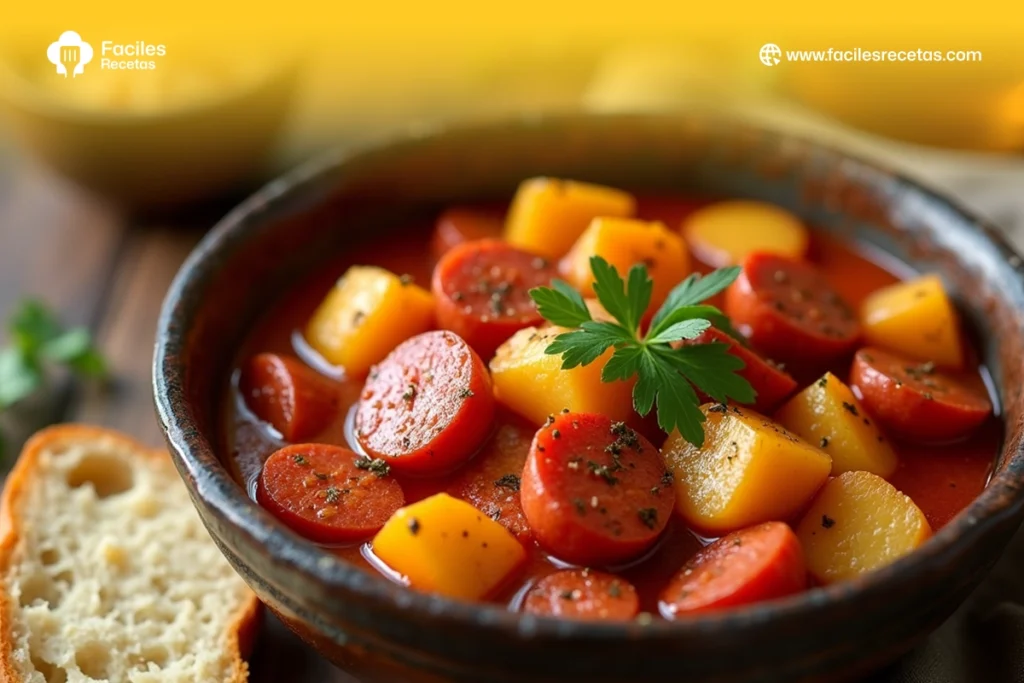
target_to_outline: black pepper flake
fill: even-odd
[[[817,382],[818,387],[823,388],[823,389],[827,387],[828,381],[828,380],[827,376],[822,376]]]
[[[402,274],[399,278],[400,283],[404,286],[411,284],[415,279],[409,274]]]
[[[325,491],[325,501],[329,504],[335,504],[339,502],[341,493],[337,488],[333,486],[329,486]]]
[[[593,474],[600,477],[606,481],[610,487],[620,482],[618,478],[614,476],[608,466],[600,464],[592,460],[588,460],[587,465],[591,472]]]
[[[826,515],[822,515],[821,525],[823,528],[828,529],[832,528],[835,524],[835,520]]]
[[[511,474],[505,474],[494,482],[494,487],[506,488],[512,491],[520,491],[521,481],[519,476],[509,473]]]
[[[721,413],[728,413],[728,406],[724,403],[720,403],[711,406],[708,408],[708,412]]]
[[[293,456],[293,461],[297,464],[301,466],[306,466],[309,464],[307,460],[304,455],[297,455]]]
[[[829,437],[825,436],[827,437],[822,437],[820,441],[820,448],[827,448],[829,443]]]
[[[586,506],[583,500],[579,498],[575,498],[571,501],[577,511],[578,514],[582,516],[586,514]]]
[[[657,510],[654,508],[643,508],[638,511],[638,515],[641,521],[650,529],[654,529],[657,524]]]
[[[569,408],[565,407],[567,408],[563,408],[561,411],[562,414],[567,414],[570,412]]]
[[[314,472],[314,477],[319,480],[324,481],[328,479],[329,475],[325,473],[318,472]]]
[[[355,459],[354,464],[358,469],[370,471],[378,477],[382,478],[387,476],[390,472],[390,466],[385,460],[378,458],[372,459],[362,454]]]
[[[549,426],[554,423],[555,419],[554,415],[549,414],[546,419],[544,426],[546,427]]]
[[[564,600],[571,601],[576,600],[575,591],[573,590],[565,590],[560,593],[560,598]]]
[[[674,482],[674,474],[670,471],[666,470],[663,474],[660,481],[662,487],[667,487],[672,486]]]
[[[366,316],[365,312],[357,310],[353,315],[351,323],[353,327],[358,327]]]
[[[930,361],[916,366],[912,366],[904,368],[907,374],[918,381],[922,381],[926,376],[934,373],[935,369],[935,363]]]
[[[612,598],[616,599],[621,597],[621,586],[618,580],[613,580],[609,586],[608,591],[608,595]]]
[[[558,429],[554,429],[551,433],[552,438],[557,439],[559,439],[561,435],[559,430]]]
[[[467,399],[472,397],[476,394],[469,388],[463,388],[459,394],[459,398],[463,399]]]
[[[650,489],[651,494],[654,495],[659,495],[661,489],[657,486],[655,486]]]
[[[421,528],[420,522],[415,517],[411,517],[408,521],[407,525],[410,532],[414,536],[418,534]]]
[[[417,387],[413,382],[408,383],[406,388],[402,395],[402,399],[406,401],[411,401],[415,397],[417,392]]]
[[[857,408],[854,404],[844,401],[842,405],[850,413],[855,416],[859,416]]]

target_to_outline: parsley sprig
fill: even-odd
[[[0,350],[0,413],[29,397],[46,383],[46,365],[61,365],[80,376],[103,378],[107,372],[106,362],[94,346],[90,333],[86,328],[65,329],[50,310],[38,301],[28,300],[21,303],[8,322],[10,344]],[[3,434],[0,432],[0,458],[3,454]]]
[[[736,337],[727,317],[718,308],[702,303],[727,287],[740,275],[739,267],[719,269],[703,277],[693,274],[673,289],[653,317],[646,333],[642,329],[642,320],[651,300],[653,283],[644,264],[633,265],[624,281],[615,268],[598,255],[590,259],[594,282],[593,287],[598,300],[616,322],[594,320],[580,293],[563,281],[555,280],[550,287],[533,288],[530,293],[541,315],[552,324],[573,329],[558,335],[546,349],[546,353],[562,355],[562,369],[592,364],[609,348],[616,349],[602,370],[601,378],[604,383],[637,377],[633,392],[634,407],[640,415],[647,415],[656,403],[659,426],[666,431],[678,430],[687,441],[700,446],[704,443],[703,416],[695,388],[717,401],[733,400],[742,403],[753,403],[756,393],[749,383],[736,372],[745,366],[742,360],[728,352],[728,346],[720,343],[690,345],[672,349],[671,342],[696,338],[713,325]]]

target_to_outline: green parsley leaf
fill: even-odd
[[[730,400],[745,404],[755,403],[756,391],[744,378],[736,373],[746,366],[740,358],[729,353],[727,344],[715,343],[686,346],[677,349],[659,348],[655,351],[663,360],[689,379],[701,391],[720,403],[724,403]]]
[[[45,381],[44,363],[61,364],[78,375],[94,377],[106,376],[106,362],[94,346],[89,332],[84,328],[64,329],[54,314],[40,302],[29,299],[20,305],[8,321],[8,330],[12,344],[0,350],[0,412],[25,399],[42,387]],[[0,445],[4,439],[0,433]]]
[[[630,308],[630,299],[626,293],[625,284],[614,267],[598,255],[590,259],[591,268],[594,278],[593,288],[598,299],[608,313],[623,327],[632,335],[636,334],[635,314]]]
[[[675,323],[652,337],[647,338],[646,341],[651,344],[668,343],[685,339],[689,340],[697,338],[711,326],[710,320],[699,318],[692,318]]]
[[[539,287],[531,289],[529,293],[536,305],[541,316],[553,324],[565,327],[576,327],[592,319],[581,294],[567,283],[560,280],[553,280],[551,288]]]
[[[569,369],[583,365],[587,365],[593,362],[618,341],[618,337],[607,334],[581,329],[558,335],[544,351],[548,354],[562,354],[562,369]]]
[[[563,282],[555,282],[551,288],[541,287],[529,291],[542,315],[552,323],[574,329],[556,336],[544,352],[562,356],[562,368],[568,369],[593,363],[612,347],[614,352],[602,370],[601,379],[606,382],[636,379],[633,391],[634,408],[643,416],[656,407],[659,427],[667,431],[676,430],[691,443],[702,445],[704,440],[703,423],[705,418],[699,407],[698,390],[718,401],[753,402],[756,395],[749,383],[736,372],[744,367],[743,361],[728,352],[728,346],[720,343],[689,345],[673,350],[672,343],[685,339],[695,339],[713,325],[733,335],[737,333],[718,308],[700,303],[705,299],[718,293],[734,281],[740,272],[738,268],[722,269],[703,277],[691,276],[673,290],[654,318],[646,335],[641,333],[641,324],[652,297],[653,283],[644,264],[633,265],[624,281],[615,268],[602,258],[595,255],[590,261],[598,300],[616,322],[592,320],[581,297]]]
[[[11,346],[0,351],[0,410],[5,409],[26,398],[38,389],[43,384],[43,375],[38,363],[18,346]]]
[[[697,305],[726,289],[740,274],[741,268],[737,266],[717,270],[702,277],[696,273],[689,276],[681,283],[671,290],[664,303],[655,314],[651,323],[651,331],[654,335],[661,331],[665,323],[665,319],[673,312],[683,307]]]

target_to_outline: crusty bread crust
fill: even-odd
[[[143,458],[150,459],[153,466],[166,470],[167,476],[176,480],[178,475],[167,453],[159,449],[151,449],[116,431],[87,425],[67,424],[47,428],[34,435],[26,444],[15,466],[7,478],[0,501],[0,683],[22,683],[13,656],[12,624],[9,616],[13,607],[5,579],[21,534],[21,506],[24,495],[37,473],[40,454],[62,443],[113,442]],[[255,594],[249,596],[231,621],[228,643],[232,665],[231,675],[224,683],[245,683],[248,679],[248,666],[245,658],[251,653],[261,616],[261,606]]]

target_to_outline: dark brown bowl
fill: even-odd
[[[268,185],[225,218],[193,252],[170,288],[160,319],[153,369],[157,409],[178,467],[209,530],[229,560],[265,602],[328,657],[370,681],[684,682],[845,680],[898,656],[952,612],[998,557],[1024,514],[1021,392],[1024,337],[1022,261],[992,228],[939,195],[890,171],[818,145],[740,124],[692,116],[562,116],[432,132],[326,157]],[[982,339],[981,351],[994,377],[1008,428],[991,484],[976,501],[912,555],[859,579],[753,607],[670,623],[588,624],[534,617],[414,592],[354,568],[294,534],[252,502],[224,468],[217,451],[219,408],[232,355],[248,328],[282,287],[358,240],[375,239],[387,250],[387,231],[404,222],[430,215],[447,202],[510,197],[521,178],[542,174],[578,178],[636,190],[762,198],[784,205],[822,229],[863,240],[920,269],[941,273]]]

